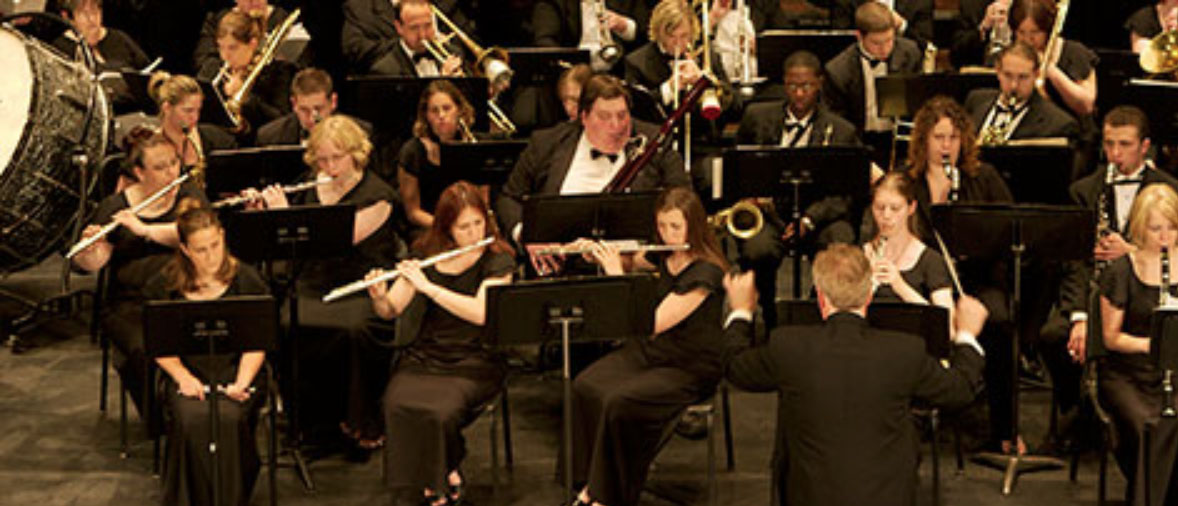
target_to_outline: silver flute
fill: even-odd
[[[309,190],[318,186],[332,182],[335,179],[327,176],[322,176],[314,180],[296,184],[282,186],[281,189],[284,194],[288,194],[301,192]],[[211,207],[216,209],[219,208],[240,205],[262,197],[249,197],[242,195],[237,196],[229,197],[212,203]]]
[[[641,244],[635,241],[624,240],[622,241],[602,241],[602,244],[613,246],[619,253],[654,252],[662,252],[685,251],[690,249],[690,245],[686,244],[671,245],[663,244]],[[540,255],[573,255],[591,253],[593,250],[592,246],[559,245],[561,246],[555,246],[540,248],[534,253]]]
[[[400,271],[392,270],[369,280],[359,280],[332,290],[322,298],[323,302],[328,303],[357,292],[365,290],[371,286],[394,279],[400,276]],[[426,267],[489,245],[495,241],[495,237],[487,237],[473,244],[463,247],[454,249],[432,256],[420,261],[420,267]]]
[[[65,258],[70,259],[97,242],[116,229],[119,225],[118,221],[113,221],[101,227],[103,228],[97,233],[76,243],[66,254]],[[130,208],[130,212],[136,215],[153,203],[166,195],[172,190],[190,178],[190,174],[185,174],[180,176],[138,204]]]

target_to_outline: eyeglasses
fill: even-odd
[[[329,166],[337,164],[342,160],[351,156],[347,153],[339,153],[341,154],[318,156],[315,157],[315,164],[322,166]]]
[[[788,92],[801,91],[808,92],[813,90],[817,88],[817,83],[807,82],[809,83],[786,83],[785,87]]]

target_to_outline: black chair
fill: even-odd
[[[1083,380],[1083,402],[1087,403],[1096,417],[1099,432],[1095,438],[1099,460],[1097,505],[1102,506],[1106,503],[1108,459],[1113,428],[1111,417],[1101,403],[1099,373],[1108,354],[1108,350],[1105,348],[1101,331],[1101,321],[1098,312],[1090,312],[1088,323],[1089,332],[1086,341],[1086,353]],[[1076,450],[1072,452],[1069,468],[1069,480],[1076,482],[1078,472],[1080,452]],[[1090,307],[1098,307],[1090,303]]]
[[[714,506],[718,505],[718,491],[716,473],[715,452],[715,429],[716,401],[719,400],[725,440],[726,460],[726,469],[731,473],[735,466],[730,410],[729,388],[726,382],[721,381],[714,392],[699,402],[692,404],[685,408],[684,414],[691,416],[701,416],[705,419],[707,446],[707,486],[708,504]],[[671,424],[660,441],[659,450],[667,444],[675,433],[676,424]]]

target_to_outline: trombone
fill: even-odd
[[[212,82],[213,87],[223,105],[235,133],[240,133],[248,130],[249,126],[242,113],[242,107],[260,74],[275,58],[279,46],[289,33],[301,15],[301,8],[298,8],[285,18],[283,22],[271,32],[263,36],[262,44],[247,69],[246,75],[237,91],[227,99],[222,94],[221,82],[229,77],[231,72],[228,62],[225,62]]]
[[[508,66],[509,56],[505,49],[498,47],[485,48],[481,46],[465,33],[435,6],[431,4],[431,10],[436,18],[449,29],[450,33],[431,39],[424,39],[425,48],[440,65],[455,55],[446,45],[452,38],[458,38],[475,57],[474,76],[487,78],[490,84],[492,97],[488,99],[488,116],[493,126],[508,136],[514,135],[517,131],[516,126],[495,102],[494,96],[508,88],[515,72]]]

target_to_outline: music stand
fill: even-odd
[[[757,37],[756,48],[758,69],[768,82],[778,84],[783,82],[783,62],[791,54],[800,50],[805,50],[814,54],[823,62],[828,61],[856,42],[856,32],[851,30],[788,29],[790,30],[765,30]]]
[[[567,242],[582,238],[601,240],[614,240],[627,239],[650,240],[655,234],[654,213],[658,192],[631,192],[633,193],[606,194],[524,196],[522,219],[524,225],[521,235],[521,243],[540,243]]]
[[[562,421],[563,481],[565,489],[565,504],[571,503],[574,493],[572,479],[572,386],[570,346],[572,341],[608,340],[649,337],[653,334],[656,282],[650,274],[632,274],[623,276],[592,277],[522,281],[507,285],[490,286],[487,296],[487,322],[488,341],[494,345],[544,343],[560,339],[562,354]]]
[[[590,64],[590,53],[587,49],[571,48],[537,47],[508,48],[510,67],[515,71],[512,86],[553,86],[565,69],[577,64]]]
[[[1174,98],[1178,92],[1178,83],[1145,79],[1131,79],[1125,89],[1123,95],[1124,103],[1137,106],[1145,112],[1150,122],[1151,137],[1154,145],[1178,145],[1178,102]]]
[[[240,353],[250,351],[272,351],[276,349],[276,337],[278,326],[277,307],[273,297],[268,296],[245,296],[203,301],[178,300],[174,301],[148,301],[144,309],[143,322],[147,357],[205,355],[212,357],[220,353]],[[221,500],[221,481],[218,452],[220,415],[218,408],[220,393],[224,385],[210,385],[205,390],[208,406],[210,434],[208,450],[211,455],[212,470],[213,506],[219,505]],[[274,427],[274,398],[268,395],[270,411],[270,456],[275,453]],[[275,466],[271,460],[269,468],[270,504],[276,504]],[[243,444],[257,444],[253,440]]]
[[[301,260],[338,257],[344,255],[351,248],[355,216],[355,205],[308,206],[260,211],[241,211],[229,214],[223,218],[227,233],[229,249],[243,260],[251,262],[266,262],[267,277],[273,280],[273,261],[290,259],[296,264]],[[299,378],[298,355],[298,298],[295,287],[298,269],[296,268],[289,281],[287,292],[289,315],[288,341],[290,348],[290,368],[292,395],[286,404],[288,416],[288,436],[295,467],[309,492],[315,488],[309,470],[301,453],[302,435],[300,427],[298,393]]]
[[[956,255],[974,258],[1010,258],[1013,269],[1013,291],[1008,301],[1012,324],[1011,355],[1012,393],[1011,440],[1017,442],[1019,435],[1019,369],[1021,324],[1018,311],[1021,304],[1022,262],[1025,258],[1041,258],[1059,261],[1089,259],[1095,240],[1095,218],[1092,210],[1073,206],[1052,206],[1031,204],[937,204],[932,206],[932,224],[942,235],[948,248]],[[1003,495],[1011,495],[1018,474],[1063,467],[1063,462],[1056,458],[1031,455],[1018,455],[1017,448],[1013,454],[985,453],[978,456],[982,463],[1004,470]]]
[[[457,181],[464,180],[479,185],[501,186],[506,182],[520,155],[528,143],[520,140],[483,140],[473,143],[447,142],[440,144],[440,179],[445,182],[440,186],[444,188]]]
[[[970,92],[976,89],[989,88],[998,88],[997,76],[990,74],[964,74],[937,73],[933,74],[892,75],[876,78],[875,85],[880,117],[911,118],[927,100],[938,95],[949,96],[959,103],[963,103]]]
[[[297,182],[307,171],[303,159],[304,147],[294,146],[275,146],[213,151],[206,157],[206,194],[214,200],[237,195],[246,188],[260,189],[271,184],[291,184]]]
[[[1126,102],[1129,98],[1124,96],[1126,86],[1131,79],[1146,77],[1140,66],[1138,54],[1130,50],[1094,48],[1100,64],[1095,67],[1097,82],[1098,94],[1096,100],[1096,110],[1106,112],[1115,106]]]
[[[1074,151],[1068,146],[1029,146],[999,145],[1001,146],[982,146],[979,158],[993,165],[1011,190],[1015,202],[1067,205],[1073,204],[1068,189],[1073,179],[1073,163]]]
[[[197,80],[203,94],[201,113],[201,122],[213,124],[227,128],[232,127],[232,122],[221,92],[212,82],[204,80]]]
[[[152,74],[145,74],[137,70],[124,70],[117,72],[132,99],[135,109],[141,111],[150,111],[155,110],[158,106],[150,96],[148,89],[148,84]]]
[[[478,131],[489,130],[487,113],[489,96],[488,83],[485,78],[466,77],[462,78],[442,77],[417,78],[375,76],[349,76],[343,83],[340,94],[340,111],[372,123],[375,138],[384,140],[391,139],[407,139],[412,137],[412,129],[421,95],[433,81],[446,80],[455,85],[475,110],[475,121],[471,128]]]
[[[912,304],[901,302],[873,302],[868,306],[867,319],[871,327],[886,330],[901,332],[921,337],[925,343],[926,353],[937,360],[949,358],[953,346],[949,333],[949,313],[947,309],[934,305]],[[782,300],[777,302],[780,325],[797,326],[823,324],[818,306],[814,301],[790,300]]]
[[[791,148],[756,146],[740,146],[724,150],[722,158],[721,174],[712,181],[721,183],[718,188],[713,187],[713,197],[724,202],[736,202],[743,198],[762,197],[777,197],[789,203],[789,221],[794,224],[795,230],[800,230],[804,207],[828,197],[851,197],[851,217],[861,216],[869,197],[870,164],[867,149],[861,146],[836,146]],[[799,242],[795,240],[793,250],[793,296],[801,299],[801,256]],[[802,192],[802,185],[808,185],[807,190]]]

